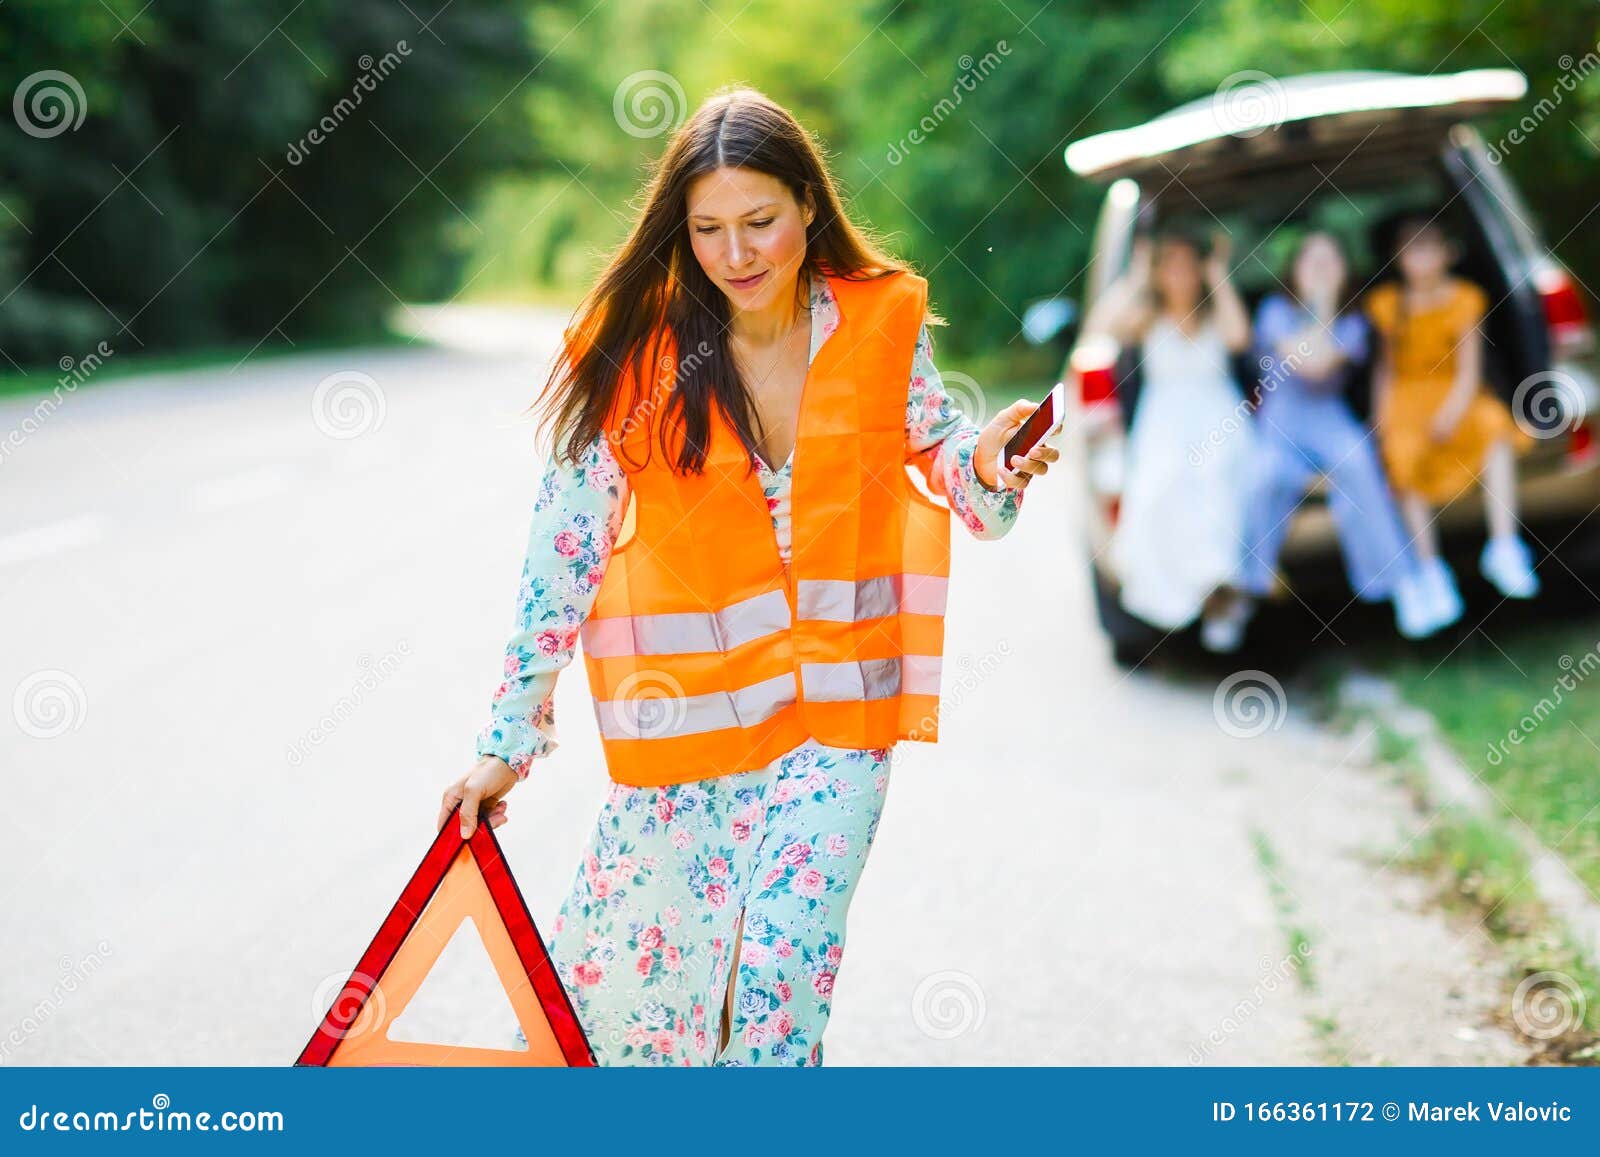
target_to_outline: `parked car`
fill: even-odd
[[[1251,307],[1280,286],[1281,267],[1298,226],[1332,228],[1350,248],[1357,286],[1394,276],[1380,225],[1409,210],[1433,213],[1464,249],[1457,271],[1486,289],[1493,304],[1485,318],[1486,375],[1537,437],[1534,449],[1519,461],[1522,516],[1539,559],[1556,549],[1545,569],[1591,570],[1600,554],[1600,539],[1582,524],[1600,505],[1600,464],[1588,415],[1597,411],[1595,343],[1584,298],[1574,277],[1553,257],[1525,203],[1468,120],[1524,98],[1527,80],[1515,70],[1498,69],[1428,76],[1373,72],[1322,73],[1260,82],[1255,93],[1225,92],[1185,105],[1139,126],[1082,139],[1066,148],[1066,162],[1076,175],[1108,186],[1097,222],[1081,303],[1082,317],[1128,264],[1135,232],[1172,224],[1205,233],[1224,227],[1234,239],[1235,281]],[[1123,438],[1139,404],[1138,353],[1099,335],[1078,336],[1063,374],[1073,412],[1066,423],[1085,480],[1084,547],[1093,575],[1100,619],[1118,662],[1137,663],[1164,635],[1122,610],[1106,548],[1117,521],[1123,470]],[[1320,481],[1295,516],[1282,556],[1282,570],[1292,594],[1326,621],[1350,599]],[[1482,532],[1481,499],[1474,493],[1448,506],[1439,517],[1447,552]],[[1364,415],[1366,374],[1357,373],[1352,402]]]

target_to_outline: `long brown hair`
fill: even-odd
[[[1157,231],[1152,238],[1151,269],[1152,275],[1147,290],[1149,305],[1156,315],[1162,315],[1168,310],[1162,294],[1157,286],[1154,272],[1167,250],[1174,248],[1187,248],[1192,252],[1199,267],[1199,298],[1191,311],[1191,316],[1197,316],[1204,320],[1209,320],[1213,311],[1210,291],[1205,281],[1204,262],[1208,252],[1208,243],[1195,231],[1178,226],[1169,225]]]
[[[876,241],[849,220],[818,147],[788,111],[755,89],[734,86],[711,95],[675,133],[651,175],[638,219],[578,308],[561,352],[535,405],[546,408],[539,430],[554,426],[553,450],[558,459],[573,463],[609,425],[624,379],[634,383],[631,405],[639,405],[659,378],[654,335],[669,329],[678,350],[677,375],[655,424],[660,447],[679,473],[703,472],[711,424],[711,405],[717,405],[748,449],[758,448],[760,417],[727,345],[731,312],[727,296],[706,274],[692,251],[687,222],[687,189],[694,179],[725,166],[744,167],[782,180],[803,208],[809,195],[816,211],[806,231],[806,253],[796,282],[802,307],[811,275],[831,274],[851,280],[871,280],[910,268],[882,251]],[[668,446],[668,427],[678,427],[677,448]]]

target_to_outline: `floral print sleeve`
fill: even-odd
[[[494,693],[490,719],[477,737],[477,756],[495,755],[505,760],[520,779],[528,776],[532,760],[547,755],[557,747],[551,698],[558,672],[573,660],[579,629],[592,607],[626,506],[626,480],[603,436],[597,438],[574,464],[565,465],[552,458],[538,488],[517,598],[516,627],[505,649],[504,680]]]
[[[948,500],[953,513],[977,539],[995,539],[1005,535],[1016,521],[1025,491],[1013,489],[990,490],[976,475],[972,458],[980,433],[980,426],[963,414],[945,388],[941,375],[933,364],[931,339],[925,323],[919,330],[914,357],[906,412],[907,454],[925,455],[930,489]]]

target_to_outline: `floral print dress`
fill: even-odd
[[[890,773],[890,749],[844,750],[809,739],[763,768],[667,786],[642,788],[613,782],[569,892],[544,940],[601,1065],[821,1065],[822,1040],[844,951],[846,913],[878,826]],[[572,661],[580,627],[592,606],[626,508],[627,481],[603,435],[570,467],[551,460],[536,497],[517,603],[517,626],[506,648],[504,676],[476,744],[476,754],[501,756],[521,778],[557,747],[551,700],[556,675]],[[906,402],[906,450],[932,456],[932,488],[976,538],[999,538],[1016,522],[1024,492],[988,489],[971,466],[980,427],[952,406],[934,364],[926,325],[919,331]],[[754,454],[782,559],[789,561],[789,488],[792,457],[775,471]],[[810,279],[811,361],[839,324],[838,308],[825,277]],[[729,1024],[723,1018],[735,950],[738,962]]]

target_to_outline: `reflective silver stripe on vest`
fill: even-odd
[[[804,699],[821,702],[858,701],[885,698],[901,693],[939,695],[941,657],[929,655],[908,655],[897,658],[827,663],[803,663],[800,669]]]
[[[857,581],[801,579],[797,589],[797,612],[800,619],[853,622],[900,613],[943,615],[946,607],[948,580],[940,576],[913,574],[894,574]]]
[[[611,739],[660,739],[738,727],[751,727],[765,720],[795,701],[795,680],[791,671],[729,692],[723,691],[680,697],[640,697],[595,702],[596,714],[602,736]]]
[[[596,658],[642,655],[684,654],[726,651],[788,627],[791,623],[786,592],[777,589],[738,602],[715,612],[688,612],[588,618],[580,632],[587,655]]]

